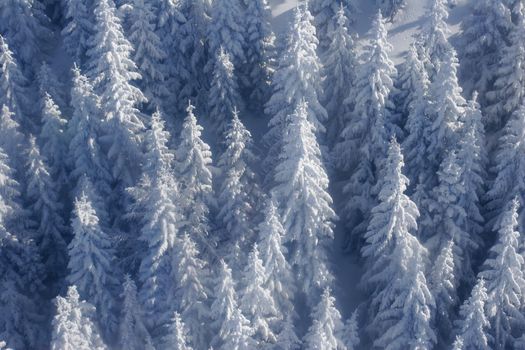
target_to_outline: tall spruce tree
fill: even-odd
[[[288,116],[284,133],[283,146],[275,177],[276,186],[273,191],[279,203],[286,232],[285,240],[291,244],[291,262],[297,272],[297,279],[300,283],[300,290],[305,293],[309,304],[314,305],[317,297],[325,287],[330,286],[333,278],[329,268],[327,259],[330,243],[333,238],[333,225],[336,215],[332,208],[332,199],[328,191],[329,180],[323,165],[321,151],[315,135],[315,128],[309,116],[310,110],[304,100],[297,105],[295,112]]]
[[[143,94],[132,82],[141,78],[134,63],[131,59],[133,49],[129,41],[125,38],[120,20],[112,0],[99,0],[94,10],[96,22],[95,32],[90,41],[90,48],[87,53],[90,60],[89,75],[94,79],[96,90],[100,94],[102,111],[104,115],[104,126],[109,136],[105,135],[101,139],[108,150],[107,154],[110,161],[113,177],[120,182],[123,187],[133,185],[137,176],[135,164],[140,163],[143,156],[141,151],[142,141],[142,134],[145,128],[142,115],[138,109],[139,104],[147,101]]]
[[[485,267],[480,273],[480,277],[486,280],[487,294],[487,300],[485,308],[490,324],[491,333],[493,337],[492,347],[496,349],[503,349],[513,345],[514,340],[513,336],[514,330],[525,328],[525,318],[520,312],[523,302],[523,296],[525,285],[525,277],[523,272],[524,258],[519,254],[520,244],[520,232],[516,230],[518,225],[518,213],[519,203],[516,198],[506,206],[505,212],[494,229],[498,231],[498,240],[489,252],[489,256],[485,262]]]

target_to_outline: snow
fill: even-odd
[[[389,28],[389,42],[393,45],[394,49],[391,57],[396,64],[401,63],[410,44],[425,22],[428,12],[433,0],[407,0],[407,5],[403,11],[397,16]],[[377,13],[377,7],[374,0],[357,0],[356,2],[360,12],[356,17],[356,21],[350,29],[358,33],[361,43],[368,38],[367,34],[371,27],[374,17]],[[279,34],[285,33],[292,17],[293,8],[297,5],[298,0],[269,0],[272,8],[274,30]],[[448,22],[450,26],[452,36],[458,32],[461,21],[469,10],[469,2],[475,0],[459,0],[457,5],[451,9]]]

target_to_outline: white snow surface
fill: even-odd
[[[433,0],[407,0],[407,5],[402,12],[398,14],[389,28],[389,39],[394,48],[391,59],[392,58],[396,64],[402,62],[404,55],[409,47],[410,43],[414,41],[414,35],[418,33],[426,19]],[[360,12],[356,16],[356,21],[350,29],[358,34],[361,45],[367,38],[367,33],[371,27],[372,21],[377,12],[377,8],[375,0],[355,0]],[[281,35],[285,35],[287,29],[291,19],[293,10],[299,1],[297,0],[269,0],[272,8],[274,30]],[[460,22],[469,9],[469,2],[478,0],[458,0],[457,5],[451,8],[448,22],[450,26],[451,31],[450,35],[454,35],[458,31]]]

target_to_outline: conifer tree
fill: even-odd
[[[221,260],[215,284],[215,299],[211,306],[211,313],[217,333],[210,344],[220,350],[234,349],[245,350],[253,349],[255,342],[252,338],[253,332],[249,321],[243,314],[241,310],[238,306],[237,296],[231,270],[225,262]]]
[[[294,113],[288,116],[283,147],[279,163],[276,168],[275,181],[277,185],[273,190],[282,211],[283,225],[287,233],[285,240],[292,243],[291,262],[296,269],[297,279],[301,283],[300,290],[306,294],[310,305],[314,305],[314,300],[321,290],[330,285],[333,278],[328,266],[327,257],[330,243],[333,236],[333,221],[336,217],[332,207],[332,199],[327,191],[329,181],[321,159],[321,152],[316,139],[315,128],[309,115],[310,110],[306,102],[302,101],[298,104]]]
[[[357,319],[357,311],[354,311],[349,319],[345,322],[344,329],[342,332],[341,338],[346,347],[347,350],[355,350],[360,343],[359,332],[359,327]]]
[[[186,322],[187,328],[191,335],[191,344],[198,349],[207,347],[206,341],[209,337],[209,330],[202,326],[209,322],[210,315],[209,304],[211,293],[208,288],[210,280],[209,268],[205,261],[199,258],[199,252],[195,243],[192,239],[189,234],[185,233],[178,240],[176,246],[175,259],[176,265],[173,269],[177,282],[176,292],[174,296],[182,317]]]
[[[420,195],[415,188],[419,183],[423,183],[431,175],[428,174],[426,154],[427,154],[427,145],[424,141],[424,136],[430,125],[428,114],[429,114],[430,100],[428,93],[430,82],[423,62],[418,51],[421,49],[413,43],[410,47],[406,60],[402,68],[397,84],[397,93],[394,98],[398,106],[398,110],[404,117],[406,115],[404,128],[406,135],[403,145],[406,162],[405,172],[410,181],[411,188],[417,195],[412,196],[417,205],[419,203]]]
[[[164,345],[165,345],[164,349],[183,350],[190,350],[194,349],[188,344],[188,331],[187,331],[179,313],[175,312],[170,324],[168,334],[163,340]]]
[[[139,89],[133,85],[132,81],[140,79],[141,75],[137,71],[135,64],[131,59],[132,46],[124,36],[120,20],[117,15],[113,1],[107,0],[99,0],[94,10],[96,22],[95,32],[90,41],[90,48],[87,53],[91,61],[89,73],[96,83],[96,90],[100,93],[102,110],[104,114],[105,128],[110,135],[100,139],[107,145],[108,157],[111,162],[113,177],[125,187],[133,185],[136,175],[135,165],[142,160],[141,145],[144,128],[143,117],[138,108],[139,104],[147,100]]]
[[[27,216],[20,203],[19,183],[14,179],[14,173],[7,163],[7,155],[0,148],[0,244],[2,248],[2,253],[0,257],[0,268],[1,282],[3,286],[0,296],[0,307],[3,315],[0,319],[0,339],[4,339],[10,347],[22,349],[35,347],[46,342],[47,336],[44,332],[44,327],[42,315],[45,311],[43,298],[45,273],[42,266],[37,248],[30,236],[22,234],[26,228]]]
[[[42,56],[42,49],[49,40],[52,34],[49,28],[50,20],[46,15],[44,7],[39,1],[19,0],[7,0],[0,3],[0,33],[4,34],[8,40],[12,50],[15,52],[21,63],[29,69],[32,64],[34,67]]]
[[[477,349],[482,350],[486,350],[490,349],[489,342],[493,338],[487,333],[490,325],[485,313],[485,306],[488,299],[487,292],[485,286],[485,282],[481,277],[477,282],[473,289],[469,299],[464,302],[459,312],[460,318],[457,324],[459,331],[459,335],[454,345],[457,350],[472,350]]]
[[[239,93],[239,89],[234,72],[234,67],[230,59],[229,53],[220,47],[214,62],[213,73],[209,95],[208,104],[208,111],[219,136],[221,136],[225,131],[232,114],[237,107],[242,108],[242,101]]]
[[[495,77],[495,68],[501,58],[502,54],[501,49],[507,46],[508,36],[512,29],[512,24],[511,15],[509,9],[502,0],[482,0],[472,4],[472,10],[462,23],[462,30],[461,38],[464,45],[463,55],[461,58],[463,75],[469,77],[473,82],[473,88],[480,93],[480,103],[484,107],[487,101],[485,95],[488,91]]]
[[[462,262],[454,253],[455,247],[454,240],[450,239],[448,243],[444,244],[432,268],[430,278],[430,289],[434,297],[436,304],[435,326],[438,334],[443,339],[439,339],[441,343],[449,343],[449,338],[452,332],[452,321],[454,309],[458,302],[457,292],[458,282],[458,271]]]
[[[436,76],[437,72],[441,69],[441,64],[454,50],[454,49],[447,39],[450,32],[447,22],[449,14],[447,3],[448,0],[433,0],[429,15],[429,19],[426,23],[419,38],[424,52],[425,65],[427,70],[428,75],[432,81],[440,81]]]
[[[290,314],[286,316],[283,324],[282,329],[279,334],[276,344],[277,348],[281,350],[293,350],[300,349],[302,344],[296,333],[294,328],[294,324],[292,316]]]
[[[64,92],[66,91],[65,85],[61,83],[47,62],[43,62],[40,66],[39,70],[36,74],[36,78],[38,85],[39,96],[42,100],[42,109],[45,105],[45,97],[46,93],[50,95],[52,100],[57,104],[60,110],[65,110],[67,107],[67,105]]]
[[[525,184],[521,179],[521,175],[525,168],[525,164],[523,156],[525,148],[523,142],[523,135],[525,135],[525,106],[522,106],[513,114],[505,127],[499,140],[499,148],[495,157],[495,165],[491,172],[497,175],[486,195],[488,224],[492,226],[501,219],[504,214],[504,210],[506,203],[510,202],[515,195],[520,202],[525,202]],[[525,219],[522,213],[524,209],[520,209],[518,217],[518,231],[525,232]]]
[[[28,127],[29,121],[27,120],[26,107],[30,105],[28,94],[28,82],[19,67],[11,50],[3,36],[0,33],[0,105],[4,105],[8,107],[11,112],[15,114],[15,120],[24,127]]]
[[[127,0],[125,5],[123,6],[126,10],[127,14],[126,18],[130,25],[128,32],[128,38],[134,48],[132,58],[136,65],[142,77],[139,85],[150,105],[154,108],[161,108],[170,95],[168,88],[165,83],[168,77],[168,67],[166,67],[166,62],[168,55],[166,49],[154,27],[155,14],[152,6],[148,1],[140,0]],[[165,33],[169,35],[172,33]]]
[[[248,318],[255,333],[253,337],[261,343],[268,343],[272,344],[276,341],[276,337],[271,327],[271,323],[278,313],[276,305],[271,293],[266,284],[268,274],[259,255],[259,250],[257,244],[255,244],[247,259],[247,263],[242,275],[242,287],[240,301],[240,306],[243,312]]]
[[[165,56],[162,66],[163,70],[158,72],[164,75],[165,85],[162,89],[167,89],[167,96],[162,100],[163,109],[171,113],[178,113],[183,112],[186,101],[193,96],[195,87],[192,83],[196,77],[192,73],[190,48],[193,40],[193,32],[194,28],[190,25],[189,20],[182,12],[185,5],[184,1],[162,0],[157,2],[155,9],[155,15],[152,19],[154,24],[154,31],[158,39],[161,43],[161,48]]]
[[[67,245],[64,237],[67,231],[61,214],[63,206],[59,199],[58,187],[56,182],[52,178],[48,170],[46,159],[41,155],[40,150],[36,144],[35,138],[31,136],[29,143],[29,148],[27,156],[27,169],[26,173],[27,181],[27,198],[31,204],[29,208],[34,222],[37,223],[36,232],[36,241],[47,269],[49,278],[63,277],[65,268],[67,261]]]
[[[273,92],[265,107],[265,113],[271,117],[269,124],[269,130],[264,137],[263,141],[268,148],[268,154],[264,165],[265,169],[273,169],[278,161],[279,154],[282,148],[283,134],[288,116],[292,114],[297,106],[303,99],[308,102],[308,117],[318,135],[326,132],[323,123],[328,119],[327,113],[320,102],[321,96],[321,63],[317,55],[318,40],[315,35],[315,28],[312,23],[313,18],[306,6],[301,5],[295,8],[293,26],[286,43],[286,54],[280,56],[277,69],[272,80]],[[268,176],[273,177],[272,173]]]
[[[137,297],[137,288],[134,282],[129,275],[126,275],[124,279],[123,290],[121,297],[123,301],[122,308],[122,316],[119,328],[119,344],[122,349],[137,350],[153,350],[152,341],[150,336],[144,323],[143,316],[142,307],[139,303]]]
[[[211,20],[208,27],[207,38],[211,61],[208,62],[209,69],[213,69],[215,59],[222,47],[228,54],[234,67],[237,69],[246,62],[244,26],[245,21],[243,5],[240,0],[220,0],[212,2]]]
[[[64,47],[66,51],[79,65],[80,63],[83,67],[86,62],[86,54],[90,46],[90,39],[95,31],[95,25],[92,15],[92,1],[74,0],[65,0],[65,14],[66,24],[62,30],[61,33],[64,39]]]
[[[344,15],[351,25],[354,21],[359,11],[356,4],[355,0],[344,0],[340,1],[328,0],[312,0],[308,2],[315,19],[315,24],[320,42],[320,46],[323,48],[327,48],[330,41],[330,32],[336,30],[338,23],[332,20],[338,16],[338,12],[342,9],[344,11]]]
[[[365,48],[367,60],[360,66],[354,87],[355,96],[349,96],[344,103],[350,103],[353,99],[353,107],[350,118],[341,134],[342,140],[336,145],[334,153],[338,167],[346,170],[355,168],[343,190],[346,197],[345,214],[352,221],[348,224],[354,227],[348,240],[349,245],[358,245],[366,226],[370,210],[374,203],[372,189],[378,177],[377,169],[379,168],[387,149],[390,136],[396,131],[393,124],[390,111],[393,107],[390,95],[393,88],[393,78],[397,73],[392,61],[388,57],[391,46],[387,40],[387,31],[380,12],[375,19],[371,32],[372,42]]]
[[[44,104],[42,112],[42,126],[39,137],[41,144],[42,155],[48,159],[50,172],[53,178],[61,185],[66,182],[67,174],[64,160],[67,153],[64,133],[67,122],[63,117],[58,107],[47,91],[44,95]]]
[[[269,199],[265,205],[264,214],[264,218],[257,227],[257,231],[259,239],[259,249],[262,262],[266,275],[265,288],[269,290],[282,320],[285,321],[285,315],[291,315],[293,308],[292,300],[295,289],[295,282],[292,273],[291,267],[287,260],[288,250],[285,244],[285,237],[286,233],[281,222],[274,199]]]
[[[327,140],[333,144],[338,137],[340,132],[345,125],[345,113],[347,109],[344,102],[347,96],[352,94],[352,90],[355,79],[355,72],[358,65],[357,55],[354,38],[348,31],[348,22],[343,5],[341,7],[330,21],[330,29],[327,34],[327,39],[329,43],[322,57],[323,65],[323,74],[324,78],[323,85],[323,103],[330,118],[327,125]]]
[[[140,240],[144,242],[148,248],[142,258],[139,270],[139,279],[142,285],[139,296],[141,302],[144,306],[148,321],[148,325],[154,337],[161,331],[160,327],[171,318],[174,305],[170,305],[167,298],[175,292],[174,282],[170,278],[170,268],[173,256],[173,249],[176,237],[181,227],[181,210],[177,207],[179,199],[178,185],[172,173],[173,161],[173,155],[167,147],[169,135],[164,129],[164,125],[159,112],[152,116],[151,125],[145,136],[146,148],[146,162],[143,167],[144,173],[140,184],[129,190],[134,200],[131,213],[140,218]],[[134,250],[138,252],[140,248],[136,246]]]
[[[313,322],[304,338],[304,343],[307,349],[320,349],[331,350],[346,349],[346,347],[339,335],[340,335],[344,326],[339,312],[335,306],[335,298],[331,296],[331,292],[329,288],[326,288],[323,293],[319,302],[315,307],[312,312],[311,318]]]
[[[509,36],[510,45],[506,45],[500,48],[502,51],[500,60],[498,64],[494,69],[495,75],[495,80],[492,88],[486,95],[488,102],[487,113],[489,124],[498,127],[503,126],[509,118],[525,101],[525,45],[522,39],[525,34],[525,14],[519,15],[519,21]]]
[[[80,300],[80,297],[74,284],[68,288],[66,297],[57,296],[56,301],[56,314],[53,320],[53,331],[51,345],[51,350],[102,350],[107,349],[100,336],[97,328],[93,320],[95,312],[95,307],[85,301]]]
[[[489,257],[485,262],[485,268],[480,274],[481,278],[485,279],[487,288],[487,300],[485,308],[491,327],[491,333],[493,337],[492,347],[496,349],[503,349],[513,344],[513,329],[522,329],[525,325],[525,317],[520,313],[525,285],[525,280],[523,271],[524,259],[519,253],[520,232],[516,230],[518,225],[518,212],[519,202],[515,199],[508,204],[502,217],[495,227],[498,233],[498,241],[490,250]]]
[[[245,15],[246,31],[245,37],[246,45],[245,51],[247,72],[245,78],[250,81],[246,84],[250,91],[249,93],[250,101],[255,101],[257,105],[261,105],[266,102],[269,97],[270,89],[270,83],[274,68],[274,62],[276,53],[275,42],[275,37],[270,23],[271,15],[271,11],[268,0],[255,0],[247,2]]]
[[[93,185],[98,193],[102,198],[106,198],[110,195],[112,182],[113,179],[110,170],[109,164],[100,144],[100,138],[103,134],[102,125],[102,113],[100,109],[100,102],[98,96],[93,92],[93,88],[86,76],[82,74],[79,68],[75,67],[73,70],[73,85],[71,93],[71,106],[73,110],[72,116],[68,123],[67,132],[67,137],[69,144],[68,162],[71,169],[70,175],[76,187],[75,193],[79,193],[81,178],[86,176]]]
[[[210,148],[202,139],[201,135],[203,128],[197,123],[197,119],[193,112],[194,108],[190,103],[187,108],[187,115],[184,121],[179,138],[180,142],[176,152],[176,157],[175,172],[181,187],[181,202],[184,206],[183,210],[183,214],[187,221],[183,229],[194,240],[201,246],[209,244],[209,220],[208,216],[210,210],[212,190],[211,153]]]
[[[17,121],[7,105],[3,105],[0,110],[0,146],[5,152],[9,159],[10,165],[15,170],[17,170],[23,162],[20,150],[24,143],[24,137],[21,132],[19,123]]]
[[[238,244],[243,248],[250,247],[254,241],[254,219],[257,202],[260,192],[256,180],[255,174],[251,167],[256,158],[252,151],[252,136],[239,119],[238,112],[233,110],[233,117],[229,123],[225,135],[225,150],[219,159],[218,166],[222,174],[222,182],[219,190],[218,199],[219,208],[218,221],[224,227],[231,246]]]
[[[116,304],[115,297],[117,282],[113,264],[115,259],[114,254],[113,244],[108,234],[101,229],[97,213],[92,204],[92,193],[83,193],[75,200],[74,211],[74,217],[72,221],[73,239],[69,245],[69,261],[68,265],[69,273],[67,280],[71,285],[77,286],[80,295],[94,305],[97,309],[97,315],[106,337],[111,340],[117,326],[115,311]]]

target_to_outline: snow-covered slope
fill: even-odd
[[[425,22],[432,0],[408,0],[406,8],[396,17],[389,29],[389,34],[390,42],[394,48],[392,59],[397,63],[402,61],[404,54],[413,40],[414,35],[417,34],[421,27]],[[362,42],[367,39],[367,33],[371,26],[373,18],[377,11],[377,7],[374,0],[356,0],[360,12],[356,17],[356,22],[352,28],[359,36]],[[274,27],[276,32],[281,34],[285,33],[288,27],[293,9],[297,4],[298,0],[270,0],[271,5],[274,18]],[[451,29],[450,35],[454,35],[459,28],[459,24],[468,11],[470,0],[458,0],[456,6],[450,10],[449,22]]]

